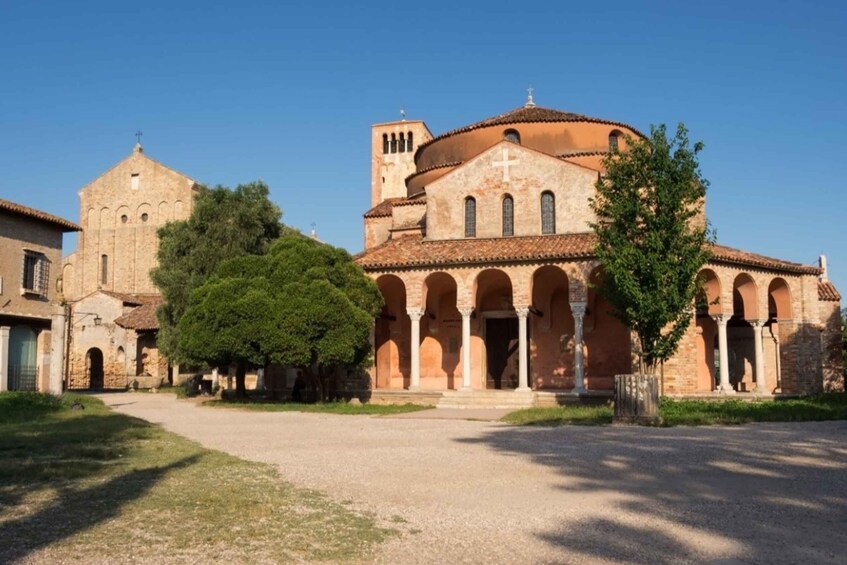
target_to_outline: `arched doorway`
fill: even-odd
[[[730,382],[736,391],[752,391],[755,385],[754,376],[754,370],[756,359],[754,332],[752,322],[758,320],[759,316],[756,285],[750,274],[742,273],[735,278],[733,286],[733,313],[727,328],[728,354],[728,368]]]
[[[570,389],[575,387],[574,368],[574,321],[569,302],[569,282],[566,274],[559,266],[548,265],[538,268],[532,275],[532,308],[530,312],[530,332],[533,336],[530,348],[531,367],[529,384],[531,388]]]
[[[790,339],[793,333],[793,318],[791,301],[791,292],[788,284],[783,278],[775,278],[770,283],[768,289],[768,319],[763,338],[763,352],[765,357],[767,381],[770,389],[780,391],[796,389],[793,370],[785,353],[790,351]]]
[[[456,369],[460,366],[461,316],[457,308],[457,283],[451,275],[443,272],[436,272],[428,275],[424,281],[422,289],[422,297],[425,308],[421,324],[421,342],[420,349],[422,388],[429,389],[457,389],[462,380]]]
[[[382,275],[377,280],[377,285],[384,299],[384,307],[375,322],[374,338],[375,360],[375,389],[383,389],[393,388],[400,389],[408,387],[410,375],[410,319],[406,311],[406,291],[404,282],[396,275]]]
[[[101,350],[97,348],[90,348],[86,354],[86,370],[89,382],[89,388],[93,390],[104,389],[104,378],[103,355]]]
[[[482,334],[485,350],[485,377],[486,389],[516,389],[519,384],[519,349],[518,320],[513,305],[512,283],[508,275],[499,269],[486,269],[477,276],[474,286],[474,302],[479,324],[478,333]]]
[[[27,391],[35,391],[37,387],[37,332],[29,326],[12,326],[9,335],[8,384],[8,390]]]
[[[719,381],[719,369],[718,364],[720,356],[718,350],[718,327],[714,317],[722,314],[722,307],[720,302],[721,290],[720,281],[716,273],[710,269],[703,269],[699,275],[702,285],[695,300],[696,308],[697,340],[697,392],[711,392],[717,388]]]

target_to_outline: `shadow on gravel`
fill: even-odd
[[[570,426],[555,428],[506,427],[489,430],[482,438],[460,440],[465,443],[482,444],[500,452],[528,456],[538,463],[555,469],[562,477],[561,489],[577,493],[611,492],[620,496],[620,501],[603,515],[537,533],[538,538],[586,559],[600,559],[623,563],[669,564],[690,561],[703,562],[704,555],[692,541],[695,534],[721,538],[737,549],[719,563],[843,563],[847,535],[847,422],[753,425],[741,427],[677,428],[605,427],[589,428]],[[669,524],[677,525],[676,533],[669,531]]]

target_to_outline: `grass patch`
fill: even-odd
[[[245,562],[367,561],[378,544],[395,534],[395,529],[377,524],[374,518],[335,503],[320,493],[295,487],[281,479],[273,466],[245,461],[201,446],[141,420],[109,411],[97,398],[68,394],[61,402],[39,394],[24,398],[17,393],[2,393],[0,401],[0,509],[0,563],[31,559],[44,562],[73,561],[205,562],[211,560]],[[82,402],[85,410],[70,410],[73,401]],[[13,407],[14,418],[8,417],[6,407]]]
[[[361,404],[354,404],[343,402],[316,403],[312,404],[289,402],[275,402],[253,399],[238,399],[225,397],[219,400],[210,400],[205,402],[203,406],[210,406],[220,408],[236,408],[260,411],[281,412],[301,412],[324,413],[346,415],[388,415],[413,412],[430,409],[434,407],[414,404],[392,405],[379,405],[367,403]]]
[[[847,394],[834,393],[798,399],[746,401],[737,399],[721,400],[684,400],[662,399],[659,412],[663,426],[692,425],[730,425],[754,422],[788,422],[834,420],[847,419]],[[556,426],[569,424],[586,425],[612,424],[613,408],[609,406],[564,406],[553,408],[533,408],[511,412],[502,421],[520,425]]]

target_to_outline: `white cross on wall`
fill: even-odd
[[[502,161],[493,161],[492,165],[496,167],[503,167],[503,182],[510,182],[510,172],[509,167],[519,164],[519,160],[517,158],[513,159],[509,159],[508,153],[509,149],[503,146],[502,151]]]

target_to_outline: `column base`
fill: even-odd
[[[583,387],[575,387],[569,391],[572,393],[575,394],[583,394],[587,392],[587,389]]]
[[[768,395],[772,394],[767,388],[766,386],[762,386],[760,387],[758,386],[754,388],[754,392],[757,394],[762,395]]]
[[[407,390],[410,392],[420,392],[420,385],[416,386],[412,385],[414,386],[409,386]]]
[[[531,388],[527,386],[528,387],[517,387],[515,390],[515,392],[531,392],[532,390]]]
[[[716,392],[719,392],[724,394],[733,395],[737,393],[730,385],[726,387],[722,386],[724,385],[720,385],[716,388]]]
[[[473,391],[473,390],[472,386],[462,386],[459,390],[463,392],[469,392]]]

